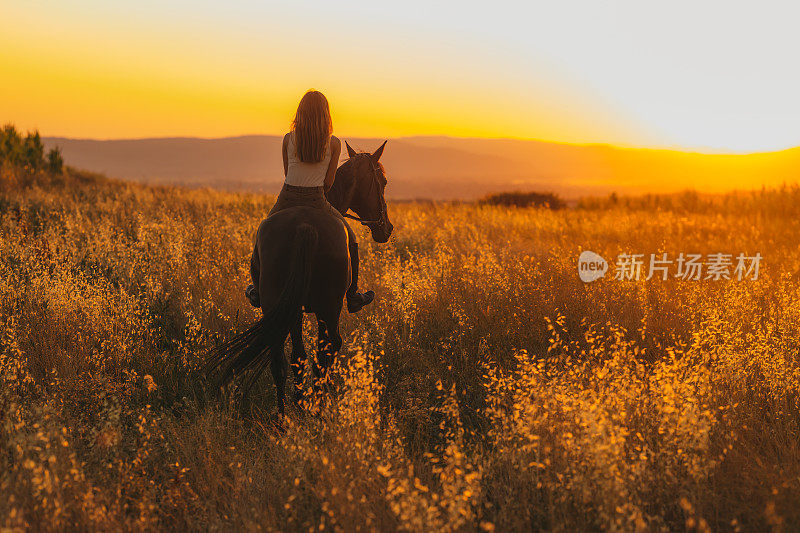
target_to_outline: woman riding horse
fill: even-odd
[[[283,153],[286,181],[273,209],[257,230],[250,268],[253,284],[246,291],[249,301],[262,309],[262,316],[245,331],[235,336],[213,350],[206,365],[208,374],[220,369],[219,385],[247,375],[239,384],[246,395],[266,367],[270,367],[275,384],[278,412],[284,414],[287,370],[284,352],[285,338],[290,334],[292,343],[291,366],[295,379],[295,402],[303,396],[302,380],[307,358],[303,341],[303,313],[314,313],[318,326],[317,355],[311,365],[315,388],[319,388],[343,342],[339,327],[342,304],[346,298],[349,312],[357,312],[375,299],[372,291],[363,294],[357,293],[358,251],[355,236],[343,216],[350,217],[370,229],[372,239],[379,243],[388,242],[393,230],[385,200],[386,175],[380,160],[386,141],[373,153],[355,151],[346,143],[349,159],[337,169],[341,142],[331,135],[331,120],[327,101],[322,94],[312,91],[304,96],[299,106],[292,131],[284,137]],[[356,215],[343,215],[351,209]]]
[[[349,254],[351,265],[351,283],[346,293],[347,307],[350,313],[356,313],[374,300],[374,292],[370,290],[364,293],[358,293],[358,267],[359,263],[358,246],[354,232],[341,214],[326,200],[325,193],[333,186],[341,149],[341,141],[332,134],[332,121],[327,98],[320,91],[308,91],[300,101],[290,132],[283,137],[282,151],[285,181],[276,202],[268,216],[288,208],[299,206],[308,206],[324,210],[341,221],[347,229]],[[251,283],[244,292],[253,307],[261,307],[257,287]],[[251,273],[254,280],[258,278],[258,255],[255,251],[251,260]]]

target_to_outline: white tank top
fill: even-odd
[[[320,162],[314,163],[301,162],[296,152],[296,148],[293,131],[288,136],[287,147],[288,165],[285,183],[292,186],[309,187],[318,187],[323,186],[331,155],[329,140],[324,149],[323,156]]]

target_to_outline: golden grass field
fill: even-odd
[[[275,198],[254,195],[140,186],[71,171],[61,176],[4,167],[0,189],[0,530],[68,530],[473,531],[546,530],[797,530],[800,526],[800,362],[799,243],[800,189],[787,189],[704,198],[693,195],[585,202],[573,210],[513,209],[469,204],[389,203],[395,234],[387,245],[375,245],[360,228],[364,287],[376,290],[377,302],[358,315],[343,315],[344,346],[332,375],[336,392],[301,411],[290,409],[283,433],[275,428],[274,389],[268,372],[247,406],[216,393],[199,370],[205,352],[258,317],[243,296],[254,231]],[[759,252],[765,257],[758,281],[599,281],[585,286],[577,277],[576,261],[583,248],[613,259],[619,252]],[[310,318],[306,318],[309,354],[314,343]]]

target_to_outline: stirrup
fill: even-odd
[[[365,306],[373,302],[375,295],[374,291],[370,290],[363,293],[356,293],[352,296],[347,295],[347,308],[349,313],[355,313],[361,310]]]
[[[253,307],[260,308],[260,300],[259,295],[254,285],[250,284],[245,290],[245,295]]]

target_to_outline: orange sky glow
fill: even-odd
[[[291,7],[236,0],[222,8],[183,2],[85,2],[3,2],[0,24],[0,119],[24,129],[38,128],[44,135],[101,138],[176,136],[220,137],[247,134],[280,134],[287,129],[299,97],[311,87],[324,91],[331,102],[336,132],[342,135],[386,137],[417,135],[530,138],[576,143],[596,143],[738,152],[779,149],[800,144],[800,106],[797,102],[798,76],[775,59],[774,72],[747,55],[737,63],[726,56],[709,65],[704,55],[721,52],[715,40],[697,41],[704,28],[689,20],[680,41],[666,43],[648,38],[646,28],[627,31],[629,23],[651,18],[632,2],[596,12],[591,2],[554,11],[539,8],[514,16],[480,18],[485,15],[466,5],[457,24],[445,11],[413,5],[420,17],[345,3],[335,8]],[[618,28],[594,29],[604,16],[617,21]],[[729,24],[744,24],[749,13],[735,13]],[[769,44],[782,51],[793,42],[772,39]],[[720,30],[719,40],[731,39],[737,27]],[[670,17],[682,22],[679,3]],[[639,39],[642,50],[631,49],[631,39]],[[753,72],[760,75],[758,84],[749,81]],[[696,10],[696,17],[716,15]],[[691,45],[700,57],[692,61]],[[775,74],[774,85],[765,76]]]

